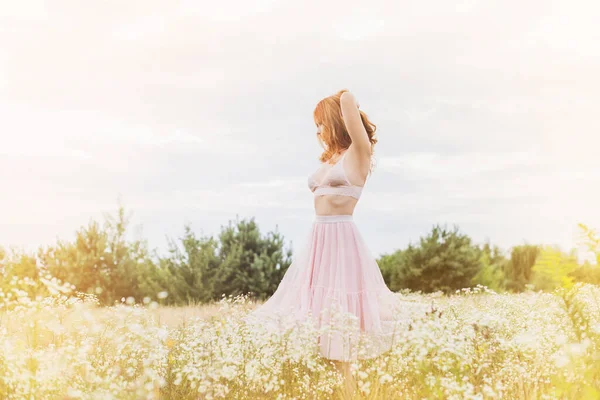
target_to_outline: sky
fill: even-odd
[[[278,230],[292,249],[302,244],[314,219],[313,196],[307,185],[307,176],[318,167],[320,151],[311,114],[318,100],[343,88],[351,90],[378,130],[374,170],[355,209],[354,220],[374,255],[392,253],[428,234],[435,224],[457,227],[479,244],[488,240],[504,249],[520,244],[556,244],[568,250],[576,245],[577,222],[600,229],[600,120],[598,116],[600,85],[600,27],[597,23],[600,3],[591,1],[513,0],[464,1],[428,0],[417,2],[381,1],[246,0],[224,1],[36,1],[0,2],[0,245],[31,249],[74,238],[77,228],[116,212],[120,203],[132,213],[132,237],[144,237],[151,247],[165,253],[168,238],[178,239],[187,223],[200,235],[215,235],[231,220],[254,217],[263,232]]]

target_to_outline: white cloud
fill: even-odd
[[[526,36],[514,45],[526,50],[538,52],[540,48],[551,49],[561,56],[568,56],[569,60],[563,59],[563,62],[573,63],[579,61],[600,61],[600,52],[590,51],[600,40],[600,32],[598,28],[596,15],[600,12],[600,3],[593,1],[584,1],[569,3],[558,1],[551,1],[551,12],[544,13],[533,23]]]
[[[418,181],[434,179],[441,181],[445,179],[465,179],[480,176],[485,173],[500,171],[515,168],[522,168],[522,172],[528,167],[541,167],[548,164],[538,154],[526,151],[516,151],[514,152],[474,152],[454,154],[445,154],[429,152],[409,153],[395,157],[381,157],[377,164],[382,170],[396,174],[402,175],[405,179]]]
[[[112,34],[116,40],[144,40],[148,41],[151,36],[155,38],[160,35],[165,33],[165,31],[171,27],[171,21],[169,17],[164,15],[151,14],[149,15],[145,15],[137,16],[128,21],[119,23],[112,29]]]
[[[289,181],[271,181],[260,184],[232,184],[216,189],[190,190],[184,188],[177,190],[162,193],[148,197],[143,195],[135,196],[128,196],[132,208],[139,210],[154,210],[158,212],[167,208],[174,208],[184,210],[194,210],[198,212],[229,212],[233,211],[252,214],[264,209],[280,213],[285,210],[304,209],[310,209],[312,205],[310,198],[311,192],[306,188],[300,191],[296,178]]]
[[[258,151],[255,144],[232,137],[227,126],[205,120],[202,130],[192,133],[174,128],[166,129],[158,129],[150,125],[137,124],[93,110],[47,110],[29,106],[0,103],[0,118],[1,122],[0,137],[3,142],[0,153],[12,155],[35,156],[43,155],[64,156],[80,158],[89,158],[94,150],[94,146],[102,145],[129,146],[145,146],[149,147],[193,150],[199,152],[246,155]],[[88,149],[74,148],[72,142]]]
[[[361,5],[356,7],[350,7],[344,14],[343,10],[338,17],[333,22],[333,28],[336,34],[341,38],[347,40],[358,40],[378,35],[384,30],[385,24],[384,17],[376,12],[371,6],[365,5]]]
[[[258,14],[270,11],[279,1],[277,0],[255,0],[251,1],[239,0],[230,0],[218,2],[214,1],[206,1],[182,0],[177,8],[178,13],[185,15],[191,15],[208,19],[213,21],[226,22],[236,22],[248,17],[254,16]]]
[[[0,6],[0,21],[11,21],[16,20],[20,22],[45,22],[51,14],[48,6],[48,2],[43,0],[30,0],[26,2],[3,2]]]

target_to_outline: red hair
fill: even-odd
[[[334,94],[319,101],[313,113],[313,116],[316,126],[323,125],[322,131],[316,135],[319,143],[324,150],[320,157],[320,162],[326,162],[336,154],[348,148],[352,142],[343,120],[340,101],[342,93],[347,92],[347,89],[343,89]],[[361,110],[359,110],[362,122],[368,135],[371,146],[371,154],[373,154],[374,145],[378,142],[375,136],[376,125],[370,122],[366,114]]]

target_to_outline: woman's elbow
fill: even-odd
[[[352,92],[348,91],[344,92],[343,92],[340,98],[340,102],[343,104],[351,105],[352,106],[356,106],[357,102],[355,97]]]

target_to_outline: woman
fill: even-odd
[[[377,263],[366,245],[353,220],[353,213],[371,169],[376,127],[360,109],[354,95],[345,89],[333,95],[322,99],[314,109],[314,121],[317,127],[317,137],[324,150],[320,157],[322,164],[309,178],[308,185],[314,195],[315,219],[303,249],[295,255],[293,261],[274,294],[264,304],[253,311],[252,316],[260,317],[262,321],[269,317],[285,315],[300,320],[312,315],[318,327],[330,325],[333,329],[318,338],[321,355],[333,361],[346,377],[346,384],[351,386],[350,361],[360,358],[371,358],[379,355],[390,348],[399,317],[406,321],[406,313],[396,308],[401,304],[397,296],[386,286]],[[349,325],[353,322],[357,335],[349,335],[338,326],[340,319],[335,319],[336,315],[350,316]]]

